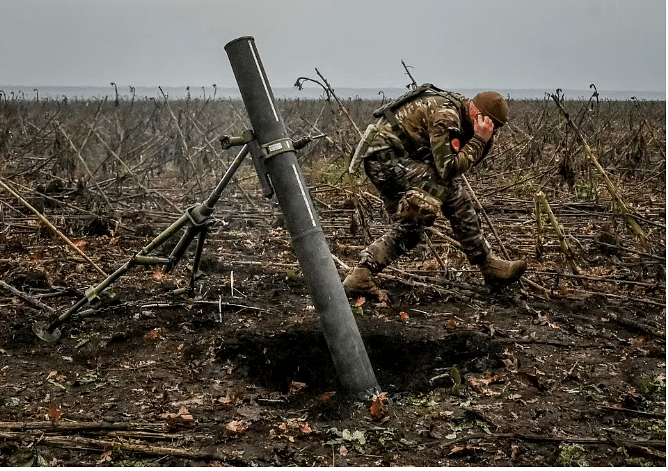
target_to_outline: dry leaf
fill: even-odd
[[[366,299],[365,297],[361,297],[357,299],[354,304],[355,307],[360,307],[364,305],[366,301]]]
[[[160,415],[160,418],[167,419],[178,419],[181,421],[193,421],[194,417],[190,414],[188,410],[185,406],[181,406],[181,407],[177,413],[173,413],[167,412]]]
[[[386,413],[384,405],[387,401],[387,397],[386,393],[382,393],[373,396],[370,408],[370,416],[375,420],[380,420],[384,417]]]
[[[269,435],[270,438],[285,438],[294,443],[296,435],[308,435],[314,432],[304,418],[297,418],[295,419],[288,419],[277,426],[277,430],[273,428]]]
[[[471,445],[467,445],[463,447],[459,446],[453,446],[448,456],[464,456],[473,454],[476,450],[477,449],[475,446]]]
[[[321,403],[327,403],[331,401],[336,395],[336,391],[328,391],[330,392],[325,392],[318,396],[317,401]]]
[[[185,406],[181,406],[181,407],[178,412],[177,416],[185,420],[193,420],[193,417]]]
[[[147,333],[144,338],[149,341],[155,341],[163,339],[160,335],[160,328],[155,328]]]
[[[110,462],[112,459],[112,450],[106,450],[108,451],[104,451],[100,456],[100,459],[95,463],[97,464],[102,464],[106,462]]]
[[[220,403],[228,405],[229,404],[237,404],[243,402],[244,397],[244,393],[237,392],[233,393],[228,391],[225,396],[219,398],[218,400]]]
[[[247,429],[249,425],[247,422],[240,420],[230,421],[226,426],[226,430],[228,434],[237,436],[244,434]]]
[[[55,423],[56,422],[61,418],[63,414],[62,411],[54,406],[53,406],[49,408],[48,413],[49,420]]]
[[[308,387],[306,383],[293,381],[290,385],[288,394],[291,395],[298,393],[302,391]]]
[[[491,384],[499,381],[499,377],[495,375],[491,377],[485,378],[478,378],[471,376],[467,378],[467,381],[472,388],[480,392],[485,392],[487,386]]]
[[[300,430],[303,434],[307,435],[313,432],[308,423],[304,422],[304,423],[300,425]]]
[[[409,320],[409,314],[403,311],[399,313],[399,314],[402,320],[406,321]]]
[[[81,240],[79,241],[73,242],[73,245],[83,252],[87,244],[87,241],[83,240]]]
[[[161,269],[155,269],[152,274],[152,275],[155,280],[161,281],[165,276],[165,274],[163,270]]]

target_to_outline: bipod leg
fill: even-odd
[[[61,326],[84,306],[99,300],[99,295],[109,286],[135,265],[163,265],[169,269],[173,268],[183,254],[194,237],[200,233],[196,254],[196,262],[191,280],[191,290],[194,290],[194,275],[197,271],[205,237],[208,230],[209,218],[217,201],[234,174],[250,151],[247,143],[253,138],[252,133],[248,132],[239,140],[242,148],[215,189],[204,203],[188,209],[183,215],[114,272],[99,284],[86,291],[85,296],[64,313],[51,322],[37,322],[33,324],[32,329],[36,336],[42,340],[52,343],[56,342],[61,336]],[[177,233],[186,225],[190,226],[168,258],[151,257],[146,256]]]
[[[32,328],[37,337],[47,342],[54,342],[58,340],[61,334],[60,327],[74,314],[87,304],[95,302],[99,300],[99,295],[109,286],[128,271],[128,270],[136,265],[166,265],[170,263],[170,259],[155,257],[148,257],[147,255],[175,234],[185,225],[191,222],[190,216],[186,213],[159,235],[149,244],[142,249],[98,285],[87,290],[84,296],[67,311],[59,316],[50,323],[44,322],[37,322],[33,324]]]
[[[195,289],[196,281],[199,271],[199,266],[206,236],[208,232],[208,225],[205,225],[200,232],[193,261],[192,268],[190,283],[190,292],[193,296]]]
[[[165,268],[165,272],[170,272],[182,257],[187,249],[190,243],[197,235],[207,231],[211,221],[210,217],[214,210],[215,205],[250,150],[249,144],[252,140],[252,133],[248,131],[240,138],[227,138],[227,140],[234,139],[245,142],[242,148],[215,188],[204,203],[194,206],[187,211],[186,215],[189,219],[191,224],[172,251],[169,257],[170,261]],[[203,244],[203,236],[200,234],[200,240],[198,244],[198,249],[201,256],[201,250],[199,246]],[[191,289],[195,288],[191,279]],[[223,147],[230,145],[229,142]],[[195,269],[192,273],[196,273]]]

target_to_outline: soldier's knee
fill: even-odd
[[[411,187],[398,202],[396,211],[393,218],[400,223],[413,223],[424,226],[431,226],[434,222],[441,214],[441,201],[425,192]]]

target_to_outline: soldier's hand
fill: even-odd
[[[474,133],[480,138],[486,142],[492,137],[494,129],[494,125],[492,121],[489,117],[478,114],[474,119]]]

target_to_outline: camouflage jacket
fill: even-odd
[[[449,180],[462,174],[487,153],[493,143],[491,138],[486,144],[475,135],[467,112],[469,100],[462,97],[462,101],[457,103],[437,94],[427,93],[403,105],[395,111],[396,118],[416,148],[422,148],[431,152],[418,152],[418,155],[409,155],[415,159],[431,161],[440,177],[445,180]],[[400,138],[394,132],[389,122],[382,117],[376,124],[371,125],[365,134],[365,156],[390,148],[397,150],[401,155],[406,152]]]

